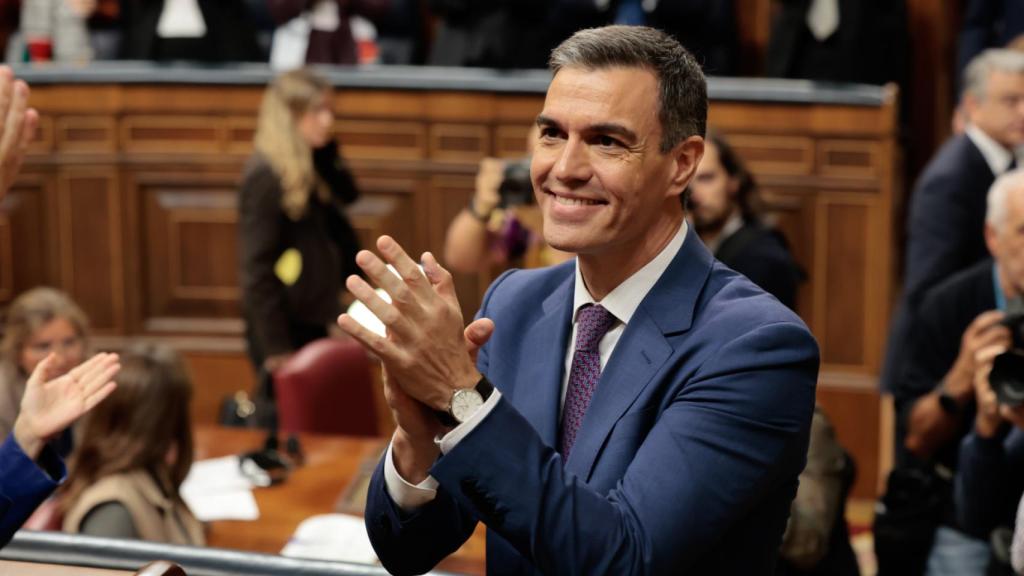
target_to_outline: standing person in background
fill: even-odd
[[[353,178],[339,156],[338,142],[331,137],[334,120],[331,85],[307,70],[301,69],[282,74],[267,89],[261,106],[253,152],[244,170],[240,192],[240,273],[250,355],[257,367],[271,373],[296,349],[328,334],[328,327],[341,311],[342,279],[358,270],[353,258],[358,250],[358,240],[342,209],[359,197]]]
[[[0,446],[0,547],[6,544],[35,508],[54,491],[65,475],[63,461],[48,444],[55,436],[108,396],[116,386],[110,379],[119,371],[118,356],[101,353],[64,375],[57,377],[51,376],[51,367],[56,358],[52,355],[41,361],[27,381],[13,431]],[[15,81],[9,67],[0,65],[0,200],[4,196],[16,177],[38,123],[38,111],[28,107],[29,89],[23,81]]]
[[[267,0],[270,13],[277,24],[281,26],[297,18],[305,19],[308,24],[308,42],[305,63],[344,64],[357,64],[358,55],[350,24],[351,15],[360,15],[372,21],[388,15],[392,0]]]
[[[60,492],[64,512],[63,529],[67,532],[118,538],[130,538],[184,545],[201,546],[205,543],[202,527],[182,499],[179,490],[192,464],[193,448],[189,407],[192,394],[192,385],[181,358],[169,347],[141,345],[127,350],[122,356],[122,370],[116,379],[118,387],[108,400],[81,421],[80,443],[69,462],[68,481]]]
[[[249,15],[245,0],[121,0],[121,32],[120,57],[124,59],[165,61],[186,60],[209,62],[266,61],[267,57],[259,48],[255,28]]]
[[[3,337],[0,341],[0,435],[5,436],[12,431],[24,393],[28,378],[42,360],[53,354],[55,358],[51,364],[51,375],[58,378],[86,360],[89,348],[87,317],[75,302],[63,292],[50,288],[40,287],[21,294],[12,303],[7,311]],[[67,456],[71,449],[71,429],[62,432],[54,447],[61,456]]]

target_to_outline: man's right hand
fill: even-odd
[[[393,458],[396,469],[407,482],[417,484],[429,475],[429,470],[439,454],[439,449],[434,440],[437,436],[444,434],[446,430],[431,409],[408,395],[389,375],[385,368],[383,375],[384,395],[397,426],[392,441]],[[494,326],[490,319],[478,319],[468,325],[464,331],[465,344],[474,361],[480,348],[488,341],[493,332]]]
[[[979,351],[990,346],[1001,346],[1008,349],[1012,344],[1012,336],[1008,328],[1000,323],[1006,317],[1002,311],[992,310],[978,315],[971,323],[962,335],[959,353],[953,367],[947,375],[944,385],[946,392],[961,400],[965,400],[973,395],[975,375],[979,367],[977,359]]]

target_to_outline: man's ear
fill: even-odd
[[[962,96],[960,107],[964,114],[967,121],[973,123],[974,117],[981,104],[981,99],[979,96],[968,91],[965,91]]]
[[[673,170],[670,189],[675,196],[677,190],[680,194],[688,185],[694,176],[698,166],[704,154],[705,142],[701,136],[690,136],[675,146],[671,152],[673,163]]]
[[[993,258],[997,258],[998,242],[998,232],[990,223],[985,223],[984,230],[985,242],[990,254]]]

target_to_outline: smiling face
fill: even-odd
[[[542,130],[532,158],[531,177],[544,222],[543,230],[546,243],[559,250],[578,253],[582,262],[594,256],[629,275],[649,261],[667,244],[683,219],[679,196],[692,176],[703,149],[703,139],[694,135],[664,154],[659,148],[663,131],[658,118],[659,88],[657,77],[649,70],[631,67],[613,67],[594,70],[562,68],[552,80],[538,124]]]

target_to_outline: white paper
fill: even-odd
[[[363,518],[357,516],[342,514],[325,514],[310,517],[300,523],[292,537],[280,553],[284,556],[335,561],[344,561],[371,564],[378,562],[367,534]]]
[[[253,521],[259,519],[259,509],[251,490],[213,493],[199,495],[193,494],[187,497],[183,494],[183,498],[198,520],[205,522],[220,520],[234,520]]]
[[[271,68],[275,70],[289,70],[300,67],[305,63],[311,27],[307,13],[303,13],[297,17],[278,27],[274,31],[271,48],[270,61]]]
[[[340,17],[337,0],[321,0],[315,4],[310,12],[310,22],[314,30],[325,32],[334,32],[340,27]]]
[[[237,455],[194,462],[180,489],[181,496],[196,517],[201,521],[226,520],[256,520],[259,516],[259,510],[252,493],[252,482],[241,473]]]
[[[157,26],[157,35],[162,38],[200,38],[206,34],[207,28],[197,0],[165,0],[164,7]]]

